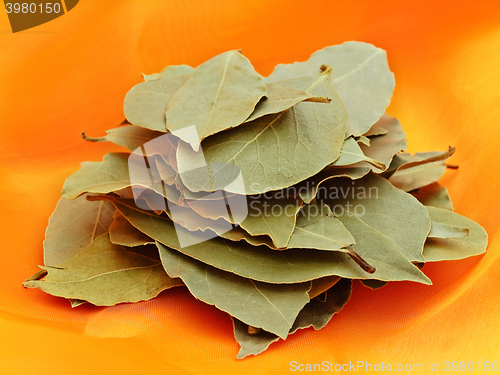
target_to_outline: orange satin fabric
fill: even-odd
[[[500,361],[500,326],[498,322],[500,295],[500,215],[499,211],[500,175],[500,3],[496,1],[366,1],[347,3],[291,0],[281,1],[152,1],[107,1],[83,0],[69,13],[37,28],[11,34],[6,14],[0,10],[0,241],[0,374],[283,374],[291,372],[290,362],[306,363],[364,361],[374,364],[421,363],[426,374],[428,363],[438,362],[443,373],[445,361]],[[487,254],[466,260],[426,265],[424,271],[434,282],[433,287],[407,282],[393,283],[375,292],[355,283],[351,300],[323,331],[303,330],[271,346],[266,353],[237,362],[235,358],[239,348],[233,338],[231,321],[227,315],[196,300],[183,288],[167,291],[152,301],[105,308],[87,306],[71,309],[68,302],[35,290],[24,290],[20,284],[42,264],[42,241],[49,216],[56,205],[64,179],[79,168],[80,161],[100,160],[105,153],[118,149],[108,144],[91,144],[80,140],[81,131],[96,137],[123,121],[122,99],[129,88],[141,81],[141,73],[154,73],[171,64],[188,64],[195,66],[223,51],[242,48],[259,72],[267,76],[277,63],[305,60],[315,50],[348,40],[367,41],[387,50],[391,70],[396,74],[396,89],[388,114],[398,117],[406,131],[410,152],[446,149],[450,144],[458,147],[452,163],[461,165],[459,171],[447,171],[441,182],[448,187],[457,212],[482,224],[490,235]]]

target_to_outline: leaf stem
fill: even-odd
[[[376,268],[367,263],[352,247],[348,247],[347,249],[348,251],[348,255],[366,272],[370,274],[373,274],[376,270]]]
[[[86,135],[83,131],[81,135],[84,140],[92,142],[107,142],[108,140],[104,137],[96,137],[98,138],[90,137],[86,136]]]
[[[41,279],[47,275],[48,274],[47,270],[43,269],[41,269],[33,275],[25,280],[23,283],[23,287],[27,288],[28,286],[29,288],[29,283],[33,281],[37,281]]]

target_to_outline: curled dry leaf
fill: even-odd
[[[125,302],[136,302],[153,298],[163,290],[183,284],[180,279],[172,278],[166,274],[156,253],[142,249],[136,252],[110,242],[108,234],[103,234],[72,258],[55,266],[42,266],[41,268],[47,272],[47,276],[41,280],[35,280],[25,281],[23,285],[29,288],[38,288],[45,292],[56,296],[87,301],[97,306],[109,306]]]
[[[73,257],[91,243],[99,236],[108,232],[109,227],[113,220],[114,206],[109,202],[103,201],[91,202],[87,200],[85,194],[73,200],[69,200],[65,198],[61,198],[58,203],[55,210],[49,220],[49,224],[46,230],[45,239],[43,243],[44,251],[44,261],[45,265],[54,265],[59,264]]]
[[[191,145],[193,149],[198,150],[200,140],[224,130],[240,125],[248,118],[261,98],[267,96],[267,90],[260,75],[256,73],[249,60],[237,51],[230,51],[219,55],[198,66],[189,78],[175,93],[166,106],[166,128]],[[194,124],[199,137],[194,144],[192,139],[187,137],[182,130]],[[231,105],[237,101],[238,106]]]

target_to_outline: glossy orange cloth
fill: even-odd
[[[439,364],[440,373],[444,373],[444,361],[475,361],[500,361],[500,259],[499,208],[500,178],[500,5],[499,1],[378,1],[344,2],[287,0],[279,1],[179,1],[102,1],[82,0],[73,10],[58,19],[32,29],[11,34],[6,14],[0,10],[0,336],[0,374],[283,374],[292,372],[291,360],[299,364],[330,362],[341,364],[362,360],[373,364],[422,364],[426,374],[429,362]],[[80,161],[101,160],[104,154],[118,148],[107,144],[91,144],[80,140],[81,131],[95,137],[124,120],[122,101],[127,91],[142,79],[140,73],[154,73],[171,64],[197,65],[223,51],[242,48],[260,73],[268,75],[276,63],[306,60],[314,50],[349,40],[365,41],[387,50],[390,66],[396,77],[396,89],[388,114],[398,117],[407,133],[410,152],[448,149],[448,144],[458,147],[452,162],[461,166],[458,171],[447,171],[441,182],[449,188],[457,212],[479,222],[488,231],[490,244],[486,255],[465,260],[426,265],[424,271],[434,282],[433,287],[407,282],[393,283],[375,292],[355,283],[352,299],[323,331],[303,330],[273,345],[264,354],[237,362],[238,347],[233,338],[231,321],[225,313],[196,300],[183,288],[167,291],[153,301],[103,308],[84,306],[72,310],[67,301],[33,290],[24,290],[20,284],[42,264],[42,243],[48,219],[56,204],[65,178],[79,168]]]

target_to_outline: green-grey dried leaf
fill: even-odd
[[[431,284],[431,280],[417,268],[402,252],[400,247],[398,246],[385,235],[374,228],[369,226],[358,218],[359,217],[344,215],[339,218],[356,240],[356,245],[352,246],[355,252],[360,255],[367,264],[375,268],[375,272],[370,274],[365,272],[366,277],[351,277],[349,278],[374,279],[385,281],[402,280],[417,281],[426,284]]]
[[[351,166],[354,164],[364,161],[368,163],[381,170],[385,169],[390,165],[388,164],[386,165],[376,160],[366,156],[363,152],[359,144],[353,137],[349,137],[344,141],[339,158],[333,163],[331,165],[336,167],[343,166]],[[362,143],[361,146],[365,146]]]
[[[89,162],[84,164],[81,168],[66,179],[61,195],[68,199],[73,199],[87,192],[101,194],[105,194],[114,191],[124,189],[131,186],[128,168],[128,160],[129,154],[125,153],[110,153],[105,155],[102,162]]]
[[[428,206],[427,209],[430,217],[433,221],[450,225],[469,229],[469,235],[465,237],[455,238],[429,238],[425,243],[423,255],[426,262],[460,259],[484,253],[488,243],[488,236],[484,228],[477,223],[463,216],[445,209]]]
[[[363,135],[366,137],[373,137],[381,135],[387,134],[388,130],[385,128],[381,127],[376,123]]]
[[[217,230],[217,226],[213,227],[214,231],[224,238],[236,241],[245,240],[249,243],[256,246],[264,244],[274,249],[309,248],[328,250],[338,250],[355,242],[343,225],[336,219],[323,212],[318,205],[313,205],[305,210],[299,211],[302,206],[302,200],[294,198],[276,198],[266,195],[258,197],[248,197],[248,214],[244,220],[238,223],[228,216],[227,207],[216,201],[196,200],[187,202],[199,215],[213,220],[222,218],[234,224],[239,224],[240,228],[236,228],[228,232],[222,233]],[[230,197],[227,203],[231,206]],[[195,230],[184,225],[187,229]],[[272,242],[267,239],[271,238]]]
[[[279,336],[261,329],[258,333],[252,334],[248,332],[248,325],[233,317],[232,317],[234,337],[240,346],[240,349],[237,355],[237,359],[242,359],[250,355],[257,355],[263,352],[274,342],[279,341]]]
[[[352,179],[352,180],[361,178],[370,172],[371,168],[370,166],[363,166],[364,163],[357,163],[350,166],[345,166],[337,167],[329,166],[317,174],[283,191],[283,196],[298,196],[307,204],[311,202],[315,198],[320,187],[323,183],[331,179],[341,177],[346,177]]]
[[[311,288],[308,293],[309,293],[309,298],[312,299],[316,297],[329,289],[337,283],[341,278],[337,276],[328,276],[318,279],[312,280],[311,284]]]
[[[247,232],[238,226],[227,232],[220,234],[219,236],[226,239],[233,241],[239,241],[244,240],[253,246],[257,246],[264,245],[272,249],[279,250],[273,243],[270,237],[265,235],[256,236],[252,236]]]
[[[211,199],[204,199],[201,196],[199,199],[193,198],[196,196],[190,196],[191,198],[186,201],[187,205],[190,207],[201,216],[215,220],[222,218],[230,222],[235,222],[233,216],[229,214],[227,206],[231,207],[234,204],[236,204],[241,201],[243,197],[241,195],[237,195],[230,193],[222,195],[222,191],[220,197],[225,200],[225,204],[221,204],[221,199],[214,199],[216,198],[220,198],[216,195],[210,195],[205,198],[213,198]]]
[[[302,205],[302,200],[294,198],[283,198],[279,199],[264,195],[246,198],[239,195],[230,195],[226,197],[225,205],[218,200],[190,200],[187,203],[195,212],[204,217],[214,220],[220,220],[221,218],[230,223],[237,224],[251,237],[269,236],[273,243],[272,247],[279,248],[286,248],[295,227],[296,215]],[[234,207],[243,203],[244,201],[247,206],[247,216],[235,218],[233,211],[229,212],[227,206]],[[230,237],[239,236],[241,232],[229,234]],[[237,240],[243,239],[244,235]],[[226,238],[226,235],[219,234]],[[254,242],[250,240],[249,243]]]
[[[305,305],[297,317],[289,333],[292,334],[301,328],[305,328],[312,326],[317,330],[323,328],[335,313],[339,311],[347,301],[351,293],[350,285],[351,281],[343,278],[338,289],[334,287],[329,290],[325,300],[315,298]],[[267,349],[270,344],[279,340],[279,336],[264,330],[261,330],[255,333],[250,333],[248,325],[232,317],[234,335],[236,340],[241,347],[237,355],[237,359],[242,359],[250,355],[258,355]],[[335,283],[330,286],[331,288],[339,279],[337,278]]]
[[[115,128],[106,131],[106,136],[97,138],[88,137],[83,134],[84,139],[89,141],[96,142],[108,141],[120,146],[125,147],[131,151],[134,151],[139,148],[144,144],[164,134],[163,132],[156,131],[134,125],[126,125]]]
[[[370,146],[370,138],[367,137],[363,135],[361,136],[355,137],[355,139],[357,143],[362,144],[366,146]]]
[[[366,133],[370,128],[383,114],[391,99],[395,83],[393,74],[388,68],[386,52],[369,44],[357,42],[347,42],[342,44],[325,48],[316,52],[305,62],[297,62],[293,64],[278,64],[272,74],[265,79],[266,83],[274,82],[285,79],[315,74],[319,66],[325,64],[334,68],[330,79],[333,85],[338,92],[346,106],[349,116],[349,127],[345,136],[353,135],[357,136]]]
[[[249,122],[266,115],[282,112],[303,101],[322,102],[329,102],[328,98],[319,96],[315,96],[304,90],[300,89],[293,85],[294,82],[288,82],[289,80],[286,81],[287,85],[281,85],[280,82],[272,83],[266,85],[267,91],[267,97],[263,98],[257,105],[252,113],[244,122]],[[303,77],[306,81],[310,77],[308,77]],[[314,75],[312,79],[318,79]]]
[[[299,329],[307,328],[312,326],[315,330],[319,330],[325,327],[332,317],[342,309],[348,301],[352,292],[352,281],[349,279],[341,279],[325,292],[326,298],[323,299],[319,296],[310,300],[299,313],[290,331],[290,335],[294,333]]]
[[[455,153],[455,147],[450,147],[448,151],[441,152],[421,153],[417,153],[412,156],[408,154],[403,154],[397,155],[395,162],[391,167],[391,170],[394,166],[399,164],[395,171],[388,179],[393,185],[404,191],[411,191],[436,182],[442,175],[446,169],[445,161]]]
[[[207,239],[198,232],[189,232],[181,227],[176,229],[171,221],[159,217],[153,214],[149,214],[127,206],[120,202],[114,201],[113,203],[127,220],[135,227],[164,245],[179,251],[184,254],[214,267],[246,278],[269,283],[297,283],[327,276],[336,275],[349,278],[378,278],[389,281],[396,280],[410,280],[429,284],[429,279],[419,271],[415,273],[412,264],[408,267],[406,258],[398,253],[378,256],[374,255],[371,264],[378,269],[375,274],[369,274],[364,271],[346,253],[307,249],[293,249],[282,252],[275,251],[265,246],[253,246],[242,241],[236,242],[223,239],[219,237]],[[196,240],[205,241],[186,247],[181,247],[178,238],[178,234],[189,236]],[[360,255],[363,256],[366,251],[362,249]]]
[[[218,235],[220,235],[232,229],[233,225],[228,221],[221,218],[215,220],[201,216],[190,207],[188,206],[179,206],[174,204],[170,204],[166,212],[172,221],[190,231],[196,231],[200,230],[203,231],[210,230],[214,232]],[[171,212],[173,209],[174,213]]]
[[[83,300],[99,306],[110,306],[125,302],[136,302],[150,299],[155,297],[163,290],[183,284],[180,280],[169,277],[164,270],[156,252],[151,250],[147,251],[141,247],[141,253],[111,243],[107,234],[103,234],[74,257],[56,266],[43,266],[42,269],[47,271],[47,276],[41,280],[25,281],[23,285],[29,288],[38,288],[47,293],[60,297]]]
[[[276,250],[299,249],[334,250],[348,252],[345,248],[354,243],[354,239],[340,221],[332,216],[331,212],[327,206],[320,207],[318,204],[310,204],[298,212],[294,230],[286,247],[277,247],[271,240],[269,236],[263,235],[252,236],[240,226],[219,235],[224,238],[233,241],[239,241],[244,240],[250,244],[256,246],[265,245],[270,248]]]
[[[455,238],[466,237],[469,233],[469,229],[456,226],[440,222],[432,221],[431,230],[429,234],[428,233],[428,238]]]
[[[310,282],[291,284],[270,284],[252,280],[215,268],[184,255],[161,244],[158,244],[161,259],[167,273],[172,277],[178,277],[182,279],[193,296],[226,312],[249,325],[260,328],[285,339],[298,313],[309,300],[308,291],[310,287]]]
[[[262,117],[237,128],[228,130],[208,138],[202,143],[203,153],[193,151],[188,145],[180,144],[177,150],[177,158],[180,176],[187,188],[193,192],[223,190],[245,195],[260,194],[268,191],[286,188],[314,175],[338,158],[342,147],[347,120],[347,113],[341,99],[327,80],[323,79],[312,89],[311,93],[332,99],[330,103],[316,103],[302,102],[283,112]],[[234,185],[233,180],[241,173],[243,183]],[[192,169],[192,165],[205,165],[205,161],[208,167]]]
[[[396,188],[385,179],[374,174],[370,174],[360,179],[355,181],[345,178],[338,178],[334,180],[329,180],[324,183],[325,189],[321,191],[321,199],[331,207],[334,214],[337,215],[351,233],[356,241],[355,250],[360,246],[374,247],[369,243],[363,245],[359,242],[364,235],[376,234],[383,236],[388,243],[392,243],[411,261],[423,261],[422,252],[423,246],[431,227],[431,222],[424,206],[411,195]],[[359,239],[346,223],[345,218],[353,218],[348,222],[359,222],[364,231],[359,228]]]
[[[371,169],[376,173],[381,173],[390,167],[393,157],[401,151],[406,150],[407,143],[405,134],[397,118],[392,118],[385,113],[376,123],[377,127],[387,130],[386,134],[371,138],[369,146],[361,144],[360,147],[365,155],[370,158],[378,161],[386,167],[381,169],[376,166]]]
[[[108,229],[113,220],[114,206],[109,202],[102,201],[98,202],[93,202],[87,201],[86,196],[81,196],[73,200],[69,200],[63,197],[59,201],[54,211],[49,220],[49,223],[45,233],[45,239],[43,243],[44,251],[44,265],[51,265],[59,264],[73,257],[91,243],[100,235],[108,232]]]
[[[267,90],[260,75],[254,69],[249,60],[237,51],[229,51],[219,55],[198,66],[187,81],[175,94],[167,104],[166,115],[167,129],[177,135],[186,142],[190,143],[196,151],[200,145],[186,137],[182,129],[195,125],[200,140],[224,130],[235,127],[243,123],[250,115],[261,98],[267,96]]]
[[[137,170],[141,172],[134,175],[144,177],[144,181],[134,181],[137,186],[153,190],[158,194],[162,195],[177,204],[181,196],[176,187],[161,183],[161,178],[155,164],[150,164],[149,170],[152,174],[145,173],[143,167],[136,158],[129,160],[130,153],[110,153],[105,155],[102,162],[93,162],[85,163],[82,168],[73,174],[65,181],[61,195],[68,199],[73,199],[85,193],[105,194],[130,187],[131,183],[129,171]],[[151,174],[154,181],[158,183],[152,183],[150,179]]]
[[[266,235],[270,237],[277,248],[285,248],[289,242],[293,232],[294,234],[297,213],[303,205],[301,199],[289,198],[278,199],[261,197],[260,199],[249,199],[248,216],[240,224],[241,228],[247,232],[252,236]]]
[[[131,225],[119,212],[120,211],[115,211],[114,220],[109,228],[109,234],[110,240],[113,244],[130,247],[141,246],[149,244],[153,244],[156,242]],[[106,203],[113,205],[111,203],[107,202]]]
[[[436,182],[429,185],[419,188],[418,191],[412,192],[412,195],[416,197],[420,202],[426,206],[432,206],[449,210],[453,212],[453,205],[447,189],[439,184],[440,183]]]
[[[287,247],[290,248],[306,248],[322,250],[341,251],[347,252],[346,248],[354,244],[355,240],[347,229],[338,218],[334,217],[329,208],[318,204],[312,203],[304,206],[298,214],[296,225]]]
[[[124,112],[128,121],[132,124],[160,132],[166,132],[165,110],[171,98],[190,77],[189,75],[175,75],[147,81],[137,84],[126,94],[124,102]]]

